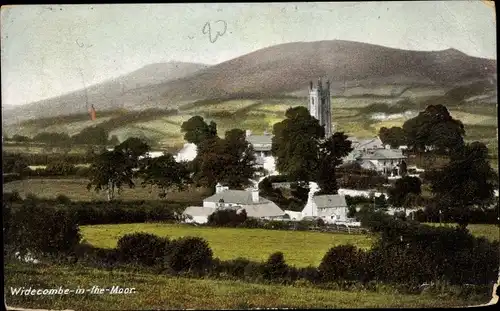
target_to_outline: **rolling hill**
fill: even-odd
[[[57,97],[29,104],[25,106],[17,107],[15,106],[3,107],[3,121],[7,124],[12,122],[13,117],[19,120],[52,116],[57,115],[64,115],[82,113],[86,113],[86,102],[93,104],[103,110],[121,108],[125,107],[119,99],[130,90],[146,86],[152,86],[187,76],[197,71],[209,67],[205,64],[178,62],[162,63],[150,64],[130,73],[98,84],[92,85],[84,89]]]
[[[445,91],[457,86],[484,81],[496,86],[496,60],[475,58],[453,49],[438,51],[408,51],[364,43],[338,40],[327,41],[286,43],[265,48],[213,66],[197,64],[173,63],[151,65],[110,82],[93,86],[87,89],[88,102],[94,104],[98,110],[122,108],[135,110],[155,107],[164,108],[173,108],[196,100],[244,98],[269,98],[287,96],[305,96],[309,82],[320,77],[330,78],[332,85],[332,93],[337,96],[396,95],[416,89],[431,89],[441,88]],[[19,107],[7,114],[35,118],[64,114],[76,113],[75,107],[84,107],[85,90]]]

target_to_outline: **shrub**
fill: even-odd
[[[298,278],[300,279],[304,279],[314,284],[321,282],[320,277],[320,273],[317,267],[308,266],[308,267],[298,269]]]
[[[277,252],[270,255],[263,268],[263,278],[266,280],[278,281],[282,281],[286,275],[288,271],[288,267],[284,260],[284,256],[282,252]]]
[[[360,254],[359,256],[360,251],[354,245],[340,245],[330,249],[323,258],[318,270],[322,274],[323,280],[329,282],[337,280],[358,280],[360,276],[361,265]]]
[[[49,174],[47,175],[60,176],[65,176],[74,175],[76,172],[76,168],[74,164],[68,163],[64,161],[56,161],[58,162],[53,162],[47,165],[46,169],[44,170]]]
[[[125,235],[119,239],[117,246],[117,250],[124,261],[131,262],[147,266],[152,266],[161,262],[167,254],[167,248],[169,244],[168,238],[159,237],[155,235],[146,233],[134,233]]]
[[[55,200],[58,204],[69,204],[71,203],[71,199],[68,197],[64,195],[58,195]]]
[[[168,248],[168,252],[166,259],[167,264],[170,269],[175,272],[189,272],[200,273],[202,272],[211,265],[213,253],[208,244],[207,241],[202,238],[196,237],[186,237],[171,241]]]
[[[210,215],[209,215],[207,224],[213,226],[235,227],[246,221],[247,215],[245,210],[239,212],[234,209],[221,209],[223,210],[218,210]]]
[[[9,232],[9,241],[21,254],[29,252],[34,254],[49,255],[59,253],[67,253],[73,251],[75,247],[79,242],[81,238],[78,225],[74,215],[64,208],[56,208],[49,206],[45,203],[41,203],[34,200],[26,200],[21,207],[12,210]]]
[[[240,223],[240,227],[249,228],[262,228],[263,226],[262,222],[255,218],[247,218],[241,225]]]
[[[233,277],[239,278],[240,279],[244,278],[245,274],[245,270],[246,266],[250,263],[250,261],[244,258],[236,258],[236,259],[228,261],[225,262],[225,267],[224,272]]]

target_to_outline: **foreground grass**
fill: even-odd
[[[4,192],[18,191],[23,198],[30,193],[42,198],[54,198],[60,195],[64,195],[75,201],[106,200],[106,192],[102,191],[98,193],[94,191],[88,191],[86,188],[88,181],[87,179],[28,179],[24,180],[19,180],[4,184]],[[158,189],[149,187],[143,188],[138,182],[135,188],[123,188],[121,192],[116,195],[117,200],[159,200]],[[170,201],[185,202],[193,202],[197,201],[201,202],[207,195],[205,191],[200,189],[191,191],[169,193],[166,199]]]
[[[468,224],[467,228],[474,236],[481,237],[485,237],[491,241],[496,241],[500,240],[500,229],[498,225],[492,224]],[[426,225],[433,226],[437,226],[456,227],[456,224],[452,223],[441,223],[443,224],[435,223],[425,223]]]
[[[115,248],[119,238],[126,234],[136,232],[146,232],[161,236],[166,236],[174,238],[185,236],[194,236],[201,237],[207,240],[214,253],[214,256],[224,260],[228,260],[241,257],[257,261],[265,261],[272,253],[280,251],[284,254],[286,262],[291,265],[303,267],[310,265],[317,266],[328,250],[337,245],[352,244],[362,248],[370,248],[373,239],[367,235],[337,233],[339,234],[301,231],[290,231],[237,228],[221,228],[197,227],[186,225],[139,223],[139,224],[100,225],[90,226],[82,226],[81,231],[84,239],[94,246],[104,248]]]
[[[107,271],[80,267],[48,266],[14,263],[5,266],[5,299],[8,306],[15,307],[58,309],[91,310],[189,309],[237,309],[282,307],[303,308],[398,308],[455,307],[481,303],[446,297],[434,297],[426,294],[416,295],[407,295],[389,291],[374,292],[362,291],[341,291],[289,286],[249,284],[237,281],[202,280],[171,277],[160,275]],[[90,289],[94,286],[109,288],[115,286],[135,288],[135,294],[77,294],[46,296],[26,296],[12,295],[10,287],[41,288],[59,288],[59,287],[71,289],[81,288]]]

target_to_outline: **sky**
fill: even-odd
[[[454,48],[472,56],[496,59],[495,13],[493,6],[479,1],[427,1],[423,2],[364,2],[225,4],[147,4],[57,5],[35,5],[1,6],[1,63],[2,105],[21,105],[81,89],[85,85],[95,84],[131,72],[149,64],[176,61],[216,64],[273,45],[290,42],[340,39],[363,42],[405,49],[430,51]]]

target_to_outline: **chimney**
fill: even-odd
[[[251,130],[247,129],[246,132],[246,137],[248,137],[252,135],[252,134]]]
[[[255,188],[251,190],[252,198],[252,202],[254,203],[258,203],[259,201],[259,190],[256,188]]]
[[[216,194],[220,193],[224,191],[224,187],[219,183],[217,183],[216,188]]]

